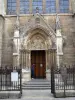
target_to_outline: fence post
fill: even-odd
[[[67,70],[66,65],[62,67],[61,68],[61,73],[64,84],[64,97],[66,97],[65,90],[66,83],[67,77]]]
[[[73,66],[73,85],[75,90],[75,78],[74,80],[75,74],[74,76],[75,72],[75,66]]]
[[[20,65],[20,98],[22,95],[22,69]]]
[[[1,91],[2,89],[2,66],[1,68]]]
[[[65,90],[66,81],[64,79],[64,97],[66,97]]]
[[[52,66],[51,69],[51,93],[55,94],[53,93],[55,93],[55,89],[54,78],[54,66]]]

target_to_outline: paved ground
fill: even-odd
[[[52,94],[51,95],[50,90],[23,90],[23,94],[21,99],[16,99],[15,97],[14,100],[74,100],[75,100],[75,97],[71,97],[63,98],[54,98]],[[13,99],[0,99],[1,100],[13,100]]]
[[[37,90],[38,89],[32,90],[34,89],[30,90],[31,89],[29,86],[29,89],[23,89],[22,94],[22,98],[21,99],[17,99],[16,91],[15,93],[13,90],[14,95],[13,93],[13,99],[9,99],[11,98],[7,99],[0,99],[1,100],[75,100],[75,97],[71,97],[61,98],[54,98],[52,94],[51,95],[51,90],[50,89],[46,89],[40,88]],[[46,85],[47,84],[47,80],[32,80],[26,83],[29,84],[32,86],[32,85],[36,86],[36,84],[41,84],[42,81],[43,86],[45,84]],[[0,95],[1,98],[2,98],[2,95]],[[4,98],[4,93],[3,96]],[[15,97],[16,94],[16,99]],[[10,93],[10,92],[9,91],[9,93]]]

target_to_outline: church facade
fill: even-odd
[[[59,67],[63,64],[70,65],[75,64],[75,1],[73,0],[0,0],[0,66],[3,66],[8,65],[8,66],[12,65],[15,66],[13,67],[22,65],[21,66],[27,77],[31,78],[31,66],[34,65],[35,78],[47,78],[47,75],[53,64]]]

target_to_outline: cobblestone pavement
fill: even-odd
[[[17,98],[9,99],[0,99],[1,100],[14,100],[12,99],[17,100],[75,100],[75,97],[71,97],[61,98],[54,98],[50,91],[51,90],[23,90],[23,94],[21,99],[15,99]]]

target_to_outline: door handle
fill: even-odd
[[[40,67],[43,67],[43,64],[40,64]]]

